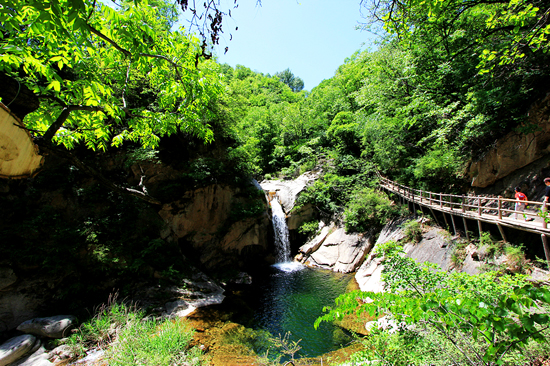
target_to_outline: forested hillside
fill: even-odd
[[[192,8],[188,1],[154,0],[117,1],[114,7],[91,0],[0,0],[0,81],[0,98],[47,160],[38,176],[20,180],[0,179],[0,233],[5,242],[0,248],[0,267],[11,276],[1,291],[12,291],[21,309],[9,305],[1,332],[13,329],[21,316],[55,308],[63,300],[66,309],[83,308],[115,287],[123,289],[124,295],[139,293],[144,288],[185,288],[200,269],[227,283],[248,277],[238,271],[263,269],[274,258],[264,193],[252,179],[291,179],[312,170],[320,177],[298,196],[296,210],[310,203],[318,216],[344,222],[347,233],[374,233],[402,210],[376,187],[378,172],[403,184],[433,191],[463,193],[470,188],[469,165],[483,159],[504,135],[540,132],[549,117],[548,97],[550,81],[549,0],[505,1],[450,0],[360,1],[365,15],[364,28],[377,32],[381,38],[367,50],[350,55],[334,74],[311,90],[303,90],[304,82],[288,68],[270,76],[241,65],[235,67],[217,62],[213,49],[222,31],[222,17],[229,16],[215,0],[204,1],[204,12]],[[548,315],[526,316],[504,344],[490,343],[478,358],[484,362],[535,335],[543,339],[532,323],[548,324]],[[546,290],[514,288],[520,280],[508,289],[490,288],[486,294],[503,299],[502,312],[516,311],[518,302],[550,301]],[[439,292],[429,285],[448,280],[450,302],[460,295],[461,277],[449,276],[410,264],[415,280],[427,279],[425,294]],[[470,302],[483,319],[470,329],[504,328],[504,323],[479,309],[484,293]],[[193,29],[175,28],[182,11],[191,11]],[[398,247],[391,243],[385,255],[400,269]],[[179,296],[154,292],[155,301],[177,303]],[[318,222],[309,222],[300,229],[304,237],[316,230]],[[537,122],[528,112],[538,102],[541,119]],[[441,317],[451,329],[459,329],[459,320]],[[353,313],[358,301],[351,295],[346,312]],[[0,148],[7,150],[7,139],[0,129]],[[481,279],[483,287],[495,281],[489,276]],[[396,276],[412,276],[395,270]],[[394,291],[404,284],[397,280]],[[409,294],[419,293],[412,285]],[[338,317],[331,313],[324,320]]]

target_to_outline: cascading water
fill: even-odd
[[[335,350],[350,341],[349,337],[332,324],[322,323],[317,330],[313,326],[316,319],[321,316],[323,307],[332,305],[336,297],[344,292],[351,276],[308,268],[300,263],[292,261],[289,238],[289,234],[284,211],[277,197],[273,197],[274,193],[270,193],[272,216],[277,263],[272,267],[268,276],[259,280],[254,295],[253,306],[256,310],[254,316],[254,328],[266,330],[271,333],[273,337],[290,334],[290,339],[294,341],[303,340],[300,344],[302,348],[296,356],[305,356],[314,357]]]
[[[277,197],[274,197],[271,201],[272,217],[272,221],[274,232],[275,244],[277,252],[277,263],[284,263],[290,261],[290,250],[289,235],[288,228],[286,222],[286,217],[281,205],[278,201]]]

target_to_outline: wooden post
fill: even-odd
[[[464,217],[462,217],[465,230],[465,233],[467,241],[470,241],[468,230],[466,218]]]
[[[502,220],[502,213],[501,208],[502,210],[502,200],[501,202],[502,196],[498,196],[498,219],[501,220]]]
[[[543,246],[548,267],[550,268],[550,249],[548,245],[548,242],[547,237],[545,234],[541,234],[542,242],[543,242]]]
[[[482,236],[482,224],[481,220],[477,220],[478,224],[478,228],[480,239]]]
[[[448,221],[446,217],[445,212],[442,212],[446,226],[449,231],[450,225],[449,227]]]
[[[481,216],[482,215],[481,202],[481,197],[478,197],[478,216]]]
[[[498,223],[497,222],[497,226],[501,235],[501,236],[506,243],[507,241],[504,231],[503,227]]]
[[[440,197],[440,206],[442,209],[443,205],[443,200],[442,196],[443,197],[442,193],[439,193]]]
[[[544,212],[548,212],[546,207],[547,203],[544,201],[542,205],[542,211]],[[547,223],[544,217],[542,218],[542,227],[546,229],[547,227]]]
[[[429,206],[430,211],[436,222],[438,226],[441,226],[435,214],[434,213],[433,209],[430,207]]]
[[[420,203],[424,202],[423,201],[423,192],[424,191],[420,190]]]
[[[455,216],[451,214],[451,218],[455,235],[458,235],[455,222],[454,217]]]
[[[429,192],[429,203],[431,207],[432,204],[432,192]]]
[[[465,198],[463,194],[462,196],[462,211],[464,214],[465,210]]]

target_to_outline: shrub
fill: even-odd
[[[386,194],[371,188],[365,188],[356,192],[353,196],[345,210],[344,215],[344,220],[346,232],[364,232],[370,229],[381,227],[392,217],[398,215],[399,208],[390,200]]]
[[[421,240],[422,236],[422,231],[420,223],[416,220],[413,219],[405,222],[400,226],[403,230],[405,236],[405,240],[409,242],[417,243]]]
[[[319,226],[319,222],[317,221],[309,221],[311,222],[306,222],[301,225],[298,230],[299,233],[305,235],[309,237],[313,236],[317,233]]]

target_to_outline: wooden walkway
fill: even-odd
[[[547,207],[545,203],[532,201],[521,201],[526,203],[527,207],[525,211],[515,211],[515,204],[518,200],[498,197],[444,194],[414,189],[400,184],[383,177],[379,176],[379,184],[384,190],[396,194],[405,200],[419,206],[420,210],[428,209],[437,222],[438,220],[434,210],[442,213],[446,225],[453,228],[456,236],[457,231],[455,218],[461,217],[464,225],[466,238],[469,239],[467,219],[477,221],[479,233],[483,232],[482,223],[495,224],[499,229],[503,240],[507,241],[503,227],[508,227],[541,235],[547,260],[550,264],[550,249],[548,245],[547,237],[550,233],[548,225],[550,218],[547,214]],[[450,226],[446,216],[450,216],[451,225]]]

